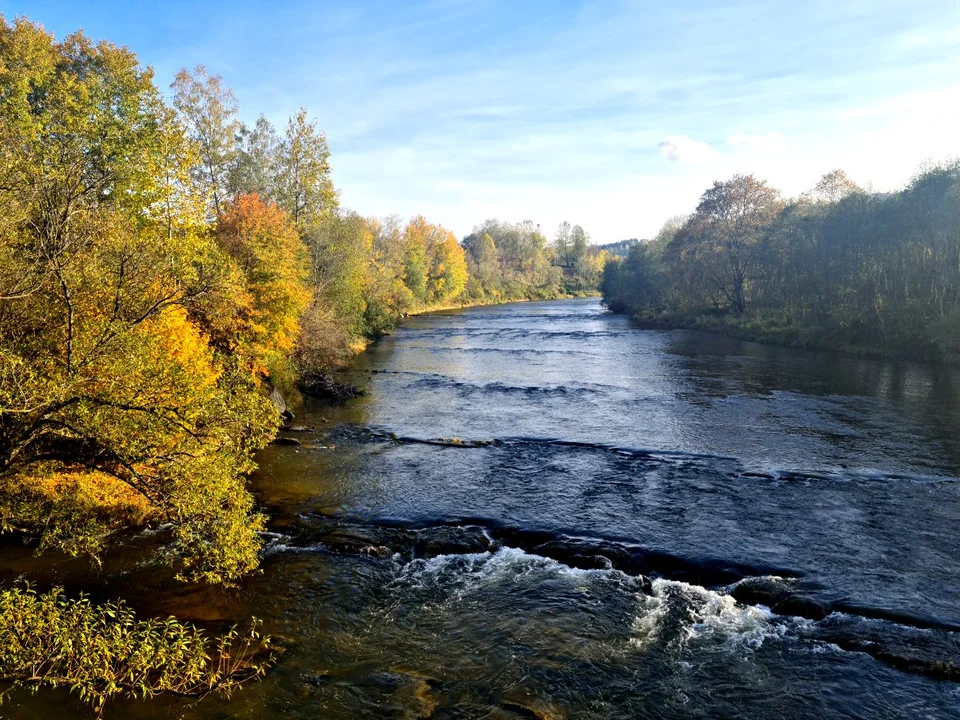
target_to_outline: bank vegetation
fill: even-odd
[[[860,188],[840,170],[827,173],[811,191],[791,200],[758,178],[741,174],[705,190],[693,214],[669,221],[655,239],[635,245],[625,259],[614,259],[606,265],[602,282],[603,299],[609,308],[660,326],[704,328],[755,339],[793,345],[924,360],[960,360],[960,163],[954,161],[925,165],[905,187],[895,192],[879,193]]]
[[[332,181],[328,140],[304,108],[277,129],[262,116],[251,125],[241,122],[237,101],[220,77],[200,68],[179,71],[167,93],[130,50],[76,33],[60,40],[26,18],[0,19],[0,531],[27,539],[38,550],[99,558],[121,531],[162,524],[171,538],[159,558],[173,565],[180,581],[230,584],[257,570],[266,520],[246,485],[256,452],[272,440],[282,419],[276,398],[341,364],[368,340],[389,332],[404,314],[438,306],[544,298],[596,292],[605,256],[591,249],[583,228],[563,225],[552,243],[531,223],[486,222],[461,242],[449,230],[420,216],[410,219],[364,217],[343,207]],[[137,621],[121,606],[92,607],[85,600],[9,587],[3,590],[0,623],[18,638],[0,657],[0,681],[70,687],[99,709],[111,695],[223,691],[262,673],[268,660],[222,664],[237,635],[209,638],[175,621]],[[243,658],[262,658],[264,645],[258,635],[245,636]],[[129,656],[129,650],[146,642],[157,652]]]

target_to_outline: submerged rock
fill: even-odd
[[[271,441],[271,444],[277,445],[292,446],[301,446],[302,442],[296,438],[292,438],[280,436],[278,436]]]
[[[738,602],[751,605],[764,605],[777,614],[796,616],[819,621],[828,615],[832,609],[823,603],[798,593],[792,583],[778,578],[766,577],[751,577],[738,582],[731,588],[730,593]]]
[[[300,382],[300,391],[307,395],[324,398],[340,402],[358,397],[365,394],[363,390],[353,385],[336,379],[328,373],[316,372],[305,375]]]
[[[413,551],[417,557],[429,558],[441,555],[482,553],[491,549],[492,544],[490,538],[484,533],[483,529],[475,526],[441,526],[420,531]]]
[[[565,708],[549,700],[537,696],[530,692],[518,687],[508,691],[502,700],[502,705],[506,708],[527,717],[537,720],[565,720],[568,716]]]

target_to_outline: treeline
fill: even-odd
[[[609,308],[662,324],[718,329],[749,337],[808,346],[846,348],[921,359],[960,358],[960,161],[924,167],[906,187],[895,193],[871,193],[855,185],[841,170],[826,174],[813,190],[795,199],[785,200],[778,191],[752,176],[736,176],[705,191],[693,215],[668,222],[655,239],[637,245],[626,259],[607,263],[602,282],[603,299]]]
[[[533,223],[486,222],[460,244],[451,232],[424,219],[365,218],[342,207],[330,175],[330,150],[325,136],[302,109],[279,131],[261,116],[250,128],[239,121],[237,100],[219,77],[198,69],[178,72],[167,99],[131,51],[75,34],[60,41],[27,19],[0,20],[0,529],[39,538],[41,547],[97,555],[115,530],[148,522],[172,527],[173,542],[165,552],[185,578],[214,582],[232,581],[257,567],[264,521],[244,483],[256,451],[270,441],[281,421],[270,392],[291,390],[302,377],[334,367],[409,311],[452,304],[543,298],[596,291],[605,255],[592,250],[584,229],[563,224],[551,244]]]
[[[191,72],[180,70],[173,84],[173,103],[201,158],[191,174],[209,194],[211,221],[221,224],[237,202],[252,203],[251,196],[281,209],[296,229],[308,255],[311,298],[301,323],[299,345],[292,357],[300,369],[330,366],[350,353],[365,338],[380,336],[393,328],[397,319],[410,312],[443,305],[549,298],[597,291],[605,257],[589,245],[589,237],[581,227],[562,223],[551,245],[531,221],[514,224],[489,219],[460,243],[451,232],[419,215],[405,224],[397,218],[364,217],[341,206],[330,178],[329,151],[326,139],[302,109],[291,119],[281,135],[263,115],[250,128],[237,120],[239,108],[233,95],[218,76],[210,76],[202,66]],[[274,368],[273,377],[289,376],[288,368]]]
[[[302,109],[279,131],[262,117],[250,128],[240,122],[234,94],[203,68],[177,73],[168,100],[131,51],[75,33],[60,41],[23,17],[11,23],[0,17],[0,533],[17,532],[38,547],[97,557],[118,530],[149,523],[163,527],[170,538],[161,555],[184,580],[229,584],[257,568],[265,521],[245,483],[256,452],[273,438],[281,419],[275,390],[291,390],[302,377],[334,367],[409,312],[450,304],[541,298],[595,291],[603,262],[581,228],[564,225],[551,245],[532,223],[486,222],[461,245],[451,232],[418,216],[411,220],[365,218],[342,207],[331,179],[328,140]],[[137,625],[125,614],[29,591],[5,590],[0,622],[25,631],[0,659],[0,683],[68,685],[98,707],[111,694],[227,692],[238,682],[263,673],[261,638],[254,633],[243,654],[229,657],[234,633],[209,641],[197,635],[188,658],[178,640],[196,631],[169,621],[149,657],[130,659],[129,633],[152,637],[155,624]],[[67,661],[37,665],[34,659],[52,654]]]

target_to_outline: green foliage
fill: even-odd
[[[252,129],[241,125],[237,131],[235,140],[237,147],[233,162],[228,171],[228,188],[231,196],[248,193],[256,194],[262,198],[276,198],[277,192],[279,154],[281,145],[274,127],[261,114]]]
[[[575,227],[568,265],[557,264],[554,250],[530,221],[516,226],[491,221],[462,246],[450,232],[417,216],[404,227],[397,219],[374,220],[341,209],[331,180],[328,141],[302,109],[280,135],[262,116],[252,129],[239,123],[236,99],[220,78],[201,67],[177,73],[169,106],[131,51],[75,34],[60,41],[27,20],[0,20],[0,532],[18,530],[39,539],[38,547],[98,558],[117,529],[147,523],[170,525],[172,540],[162,551],[183,580],[230,584],[257,569],[264,520],[245,484],[256,452],[274,436],[280,419],[265,390],[293,386],[298,373],[339,364],[368,339],[389,331],[403,314],[452,302],[548,297],[593,287],[599,255],[588,248],[585,232]],[[257,632],[211,639],[173,620],[139,622],[127,608],[10,589],[0,595],[0,681],[71,688],[99,711],[110,696],[226,692],[266,668],[252,656],[261,646]]]
[[[343,321],[346,332],[352,336],[363,336],[367,330],[365,316],[367,305],[370,268],[373,251],[373,237],[367,221],[357,214],[348,212],[334,212],[328,214],[310,228],[306,235],[312,258],[311,273],[315,301],[323,302]]]
[[[463,240],[463,246],[467,253],[469,275],[466,285],[469,296],[493,301],[529,299],[545,299],[571,295],[596,293],[605,256],[590,245],[587,233],[579,226],[570,227],[569,223],[561,224],[553,244],[549,245],[537,226],[530,221],[514,224],[489,219]]]
[[[594,289],[603,255],[592,250],[581,227],[571,227],[562,259],[533,223],[487,222],[461,245],[449,231],[418,216],[402,227],[396,219],[377,221],[340,209],[331,179],[327,139],[302,110],[291,118],[282,138],[262,116],[252,129],[239,124],[236,99],[220,78],[201,67],[176,74],[170,108],[131,51],[74,34],[59,42],[30,21],[0,22],[0,357],[0,530],[20,530],[40,536],[40,547],[97,555],[117,528],[144,522],[171,522],[175,541],[169,555],[186,578],[231,582],[255,568],[263,522],[244,483],[255,451],[269,442],[279,420],[263,389],[267,383],[291,387],[298,371],[335,366],[370,338],[389,331],[404,313],[452,303],[551,297]]]
[[[160,694],[200,697],[213,693],[228,696],[244,682],[262,676],[273,661],[268,638],[260,636],[256,619],[245,633],[235,628],[212,638],[195,627],[177,622],[174,618],[141,620],[123,603],[91,604],[85,596],[73,601],[62,597],[59,587],[41,595],[29,588],[10,588],[0,593],[0,671],[0,681],[16,686],[68,688],[100,714],[107,700],[120,696],[145,699]],[[10,687],[0,694],[0,703],[11,689]]]
[[[641,244],[624,262],[611,262],[604,270],[603,295],[609,308],[669,323],[710,327],[750,337],[797,344],[849,348],[922,358],[960,358],[960,164],[955,162],[925,167],[906,188],[891,194],[870,194],[857,187],[839,170],[827,174],[811,192],[784,204],[776,192],[750,177],[738,177],[707,190],[694,216],[666,229],[657,240]]]
[[[337,204],[336,192],[330,178],[329,149],[325,135],[317,129],[315,124],[307,119],[307,110],[301,109],[289,121],[285,136],[280,145],[277,158],[276,200],[287,212],[297,227],[301,229],[320,220],[325,213],[333,210]]]
[[[191,169],[198,181],[209,190],[215,216],[220,213],[229,183],[228,175],[237,155],[237,144],[236,137],[241,127],[236,118],[238,106],[232,91],[224,87],[220,75],[209,75],[201,64],[191,73],[184,68],[177,73],[171,87],[173,91],[173,104],[197,144],[199,161]]]

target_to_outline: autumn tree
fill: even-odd
[[[684,229],[673,240],[681,260],[697,265],[705,280],[730,303],[736,313],[741,316],[747,308],[749,286],[756,264],[760,242],[783,205],[778,191],[749,175],[736,175],[729,181],[717,182],[702,195],[696,211]]]
[[[447,302],[459,296],[465,288],[467,280],[467,268],[465,252],[452,233],[439,228],[437,232],[432,236],[429,250],[430,256],[429,287],[428,293],[430,301],[437,302]]]
[[[212,581],[233,579],[256,567],[261,521],[242,478],[252,467],[251,452],[264,444],[276,426],[276,413],[246,375],[213,349],[193,318],[220,281],[223,254],[197,224],[203,207],[177,163],[194,156],[194,150],[153,84],[151,70],[142,68],[132,53],[104,42],[95,44],[79,33],[58,42],[36,25],[22,20],[0,24],[0,154],[0,430],[0,528],[39,533],[43,546],[96,554],[110,528],[147,518],[173,524],[175,557],[186,574]]]
[[[325,135],[318,130],[314,122],[308,120],[306,109],[301,109],[290,119],[277,156],[276,200],[292,219],[295,226],[300,230],[321,218],[325,212],[332,211],[337,203],[337,196],[330,177],[329,149]]]
[[[362,337],[367,329],[365,324],[369,285],[371,281],[373,254],[373,234],[367,220],[355,213],[339,211],[334,211],[327,214],[311,227],[307,235],[307,240],[311,253],[311,280],[313,285],[315,302],[325,303],[342,322],[347,335],[354,338]]]
[[[433,231],[433,226],[429,224],[423,216],[416,216],[407,226],[404,233],[404,253],[405,257],[403,281],[410,291],[414,301],[420,304],[426,303],[428,298],[429,266],[429,254],[430,236]]]
[[[296,230],[282,209],[272,202],[265,202],[256,194],[240,195],[225,203],[217,225],[216,239],[218,244],[235,263],[242,279],[234,304],[236,324],[227,328],[226,338],[231,350],[246,362],[256,376],[276,377],[291,373],[286,363],[295,346],[300,329],[300,318],[309,304],[311,295],[308,288],[308,253]],[[211,321],[214,326],[220,321],[215,318]]]
[[[238,104],[231,90],[225,87],[221,75],[210,75],[204,66],[200,65],[195,68],[192,74],[184,67],[178,72],[172,85],[174,106],[188,128],[199,149],[201,162],[195,167],[195,173],[209,191],[215,216],[219,214],[229,186],[229,174],[237,153],[236,137],[241,125],[237,122]]]
[[[369,256],[364,259],[364,278],[363,297],[364,301],[363,322],[364,334],[372,338],[380,337],[394,328],[398,319],[412,305],[412,294],[403,282],[404,267],[403,228],[398,217],[381,218],[363,218],[364,228],[370,239],[370,245],[362,245],[369,248]]]

